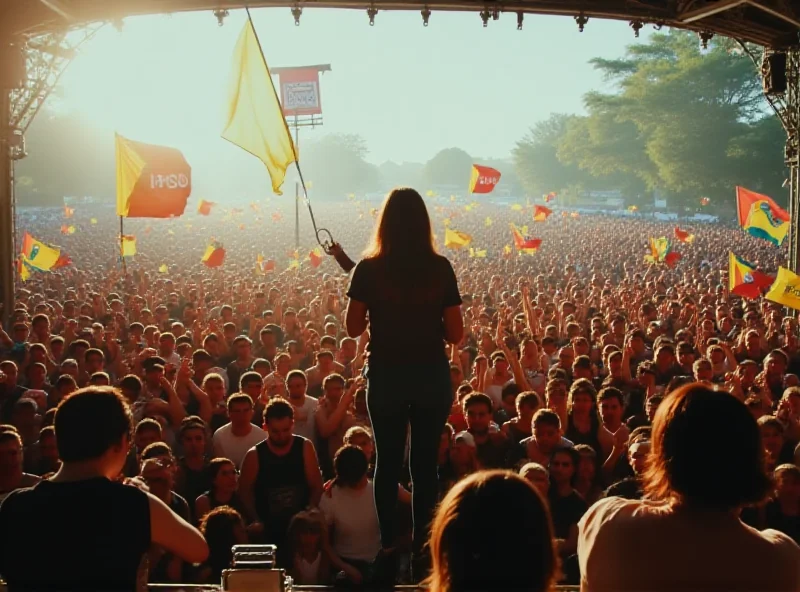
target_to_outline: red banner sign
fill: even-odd
[[[319,78],[319,71],[317,67],[307,68],[280,68],[278,74],[280,80],[281,102],[285,117],[317,115],[322,114]]]

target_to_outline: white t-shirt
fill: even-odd
[[[248,450],[266,439],[267,434],[260,428],[253,426],[248,435],[244,436],[235,436],[231,430],[231,422],[217,429],[213,436],[213,441],[214,455],[217,457],[223,457],[230,460],[239,468]]]
[[[583,592],[672,592],[680,590],[711,592],[783,592],[800,590],[800,548],[789,536],[774,530],[758,531],[744,524],[733,514],[671,509],[667,504],[644,501],[634,501],[614,497],[597,501],[579,521],[578,553],[582,577],[581,588]]]
[[[318,405],[318,401],[316,398],[306,395],[303,405],[298,407],[290,400],[294,408],[294,434],[301,436],[314,442],[316,441],[316,431],[315,416]]]
[[[373,561],[381,548],[380,533],[373,495],[373,485],[370,480],[363,489],[359,490],[337,486],[333,487],[330,492],[323,493],[320,504],[320,508],[324,514],[328,525],[333,527],[333,549],[341,558],[365,561]]]

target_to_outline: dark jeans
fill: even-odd
[[[438,498],[438,451],[442,433],[452,404],[449,365],[445,358],[441,362],[424,364],[384,365],[370,363],[367,372],[368,385],[367,401],[377,452],[374,486],[375,501],[383,548],[389,548],[395,544],[395,526],[398,486],[403,468],[407,431],[410,424],[410,468],[412,483],[413,551],[417,554],[421,552],[427,541],[430,525]]]

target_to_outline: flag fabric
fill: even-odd
[[[630,205],[627,209],[628,211],[633,213],[637,211],[638,211],[638,206],[634,205]]]
[[[131,257],[136,255],[137,251],[136,238],[132,235],[123,235],[121,238],[121,257]]]
[[[90,222],[92,225],[96,225],[98,222],[99,221],[95,218],[91,218],[90,221]]]
[[[28,263],[23,255],[20,255],[17,260],[17,272],[20,280],[24,282],[29,280],[31,275],[32,269]]]
[[[191,168],[183,155],[178,149],[135,142],[116,134],[116,173],[117,215],[122,217],[145,218],[166,218],[183,215],[191,190]]]
[[[552,210],[544,206],[536,205],[535,204],[533,212],[533,220],[539,222],[545,221],[549,216],[553,213]]]
[[[223,264],[225,256],[225,250],[218,242],[213,242],[208,245],[201,262],[207,267],[212,268],[221,266]]]
[[[62,234],[66,235],[70,235],[75,233],[77,228],[73,225],[62,225],[60,230]]]
[[[672,247],[669,239],[665,237],[655,238],[650,237],[648,245],[649,247],[649,252],[644,258],[645,262],[652,264],[664,263],[669,267],[674,267],[681,258],[680,253],[672,251]]]
[[[321,248],[317,247],[310,252],[308,256],[312,268],[317,268],[321,264],[323,259],[322,254]]]
[[[75,210],[65,204],[64,207],[64,217],[67,218],[72,218]]]
[[[800,277],[788,269],[783,267],[779,267],[778,273],[774,282],[765,296],[765,298],[769,300],[800,311]]]
[[[544,200],[546,204],[555,199],[557,195],[556,192],[551,192],[543,195],[543,200]]]
[[[736,193],[738,221],[741,227],[751,235],[771,242],[777,246],[781,245],[788,234],[790,218],[788,213],[767,196],[759,194],[737,186]]]
[[[232,71],[229,87],[226,121],[222,137],[260,159],[268,170],[274,193],[280,195],[287,168],[297,160],[297,154],[264,56],[261,51],[252,21],[249,17],[236,43],[232,63]]]
[[[471,258],[486,258],[487,254],[487,250],[485,249],[477,249],[470,247],[469,252],[470,259]]]
[[[541,239],[534,239],[527,236],[527,227],[519,228],[511,222],[510,226],[515,247],[518,252],[532,255],[540,248],[542,241]]]
[[[28,265],[33,268],[40,271],[47,271],[51,270],[58,260],[60,256],[60,250],[45,244],[26,232],[23,237],[21,253]]]
[[[762,294],[762,289],[770,286],[773,282],[774,278],[755,269],[755,266],[733,253],[729,251],[729,267],[728,271],[729,289],[730,293],[743,297],[753,299],[759,298]]]
[[[165,264],[161,264],[158,270],[158,272],[163,274],[168,273],[169,270],[167,265]]]
[[[700,202],[701,206],[705,207],[706,206],[710,203],[710,198],[706,197],[702,197],[700,200]]]
[[[201,199],[198,205],[197,213],[206,216],[210,215],[212,207],[217,204],[214,202],[208,201]]]
[[[463,247],[469,246],[472,240],[471,236],[465,233],[445,227],[445,248],[459,249]]]
[[[675,227],[674,232],[675,237],[678,241],[690,244],[694,241],[695,235],[691,234],[687,231],[683,230],[678,227]]]
[[[499,182],[501,175],[499,171],[491,167],[473,164],[469,188],[469,193],[486,194],[491,193]]]
[[[56,262],[51,269],[53,270],[68,266],[72,264],[72,260],[68,254],[62,252],[59,256],[58,260]]]
[[[523,210],[523,206],[520,204],[513,204],[511,207],[512,211],[521,211]]]
[[[485,219],[484,225],[487,227],[489,227],[492,225],[493,221],[490,216]]]

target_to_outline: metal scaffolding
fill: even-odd
[[[14,163],[26,157],[25,134],[37,114],[58,83],[62,75],[82,44],[92,38],[103,25],[95,24],[79,30],[52,33],[29,39],[17,38],[9,40],[0,38],[0,68],[10,68],[13,62],[16,43],[24,47],[24,74],[18,84],[13,82],[13,76],[0,76],[0,155],[0,298],[2,324],[7,327],[14,303],[15,268],[18,251],[16,244],[14,180]]]

